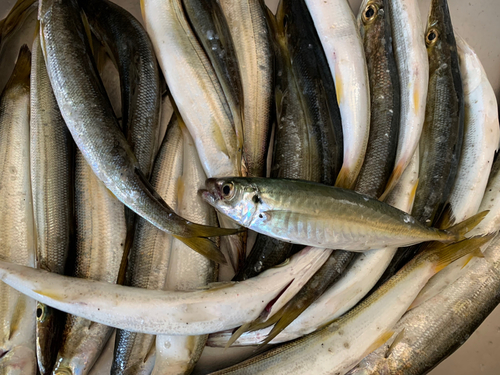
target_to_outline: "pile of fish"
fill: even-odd
[[[89,374],[115,331],[112,374],[170,374],[209,373],[203,366],[195,367],[205,347],[258,346],[252,358],[214,373],[225,374],[424,374],[457,349],[500,302],[500,159],[495,159],[500,140],[497,100],[483,68],[472,48],[453,31],[447,0],[432,0],[426,29],[420,18],[417,0],[363,0],[356,19],[346,0],[281,0],[276,15],[260,0],[140,0],[144,24],[110,0],[19,0],[0,25],[0,51],[15,32],[26,32],[25,20],[36,10],[38,20],[32,46],[23,45],[0,101],[0,374]],[[234,274],[232,281],[222,281],[218,271]]]

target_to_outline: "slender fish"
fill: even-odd
[[[183,138],[183,168],[182,175],[179,179],[179,186],[183,187],[178,191],[178,203],[177,212],[188,218],[207,225],[217,225],[217,217],[214,209],[210,206],[198,195],[198,191],[204,184],[206,178],[192,138],[183,123],[181,123]],[[216,264],[197,253],[192,252],[188,247],[174,238],[173,242],[165,288],[167,290],[187,291],[196,289],[217,281],[218,271]],[[153,374],[164,375],[170,374],[174,375],[191,373],[199,358],[205,346],[208,335],[192,336],[169,336],[159,335],[156,339],[156,362]]]
[[[133,246],[130,255],[128,275],[126,284],[135,287],[158,290],[164,290],[168,271],[173,237],[160,230],[142,218],[138,218]],[[160,195],[173,209],[177,209],[177,191],[179,187],[179,181],[183,168],[183,146],[182,133],[175,113],[167,128],[167,132],[162,145],[156,159],[151,177],[151,184]],[[155,346],[155,336],[122,330],[117,330],[114,356],[111,374],[149,374],[153,369],[155,358],[153,354]]]
[[[379,198],[383,193],[390,175],[394,167],[399,129],[400,115],[400,96],[399,79],[392,44],[391,26],[389,12],[389,0],[364,0],[361,5],[358,20],[366,58],[369,78],[371,107],[369,139],[364,162],[354,189],[369,196]]]
[[[236,231],[207,227],[192,223],[178,216],[162,201],[141,172],[140,166],[119,126],[96,70],[80,13],[76,0],[70,0],[62,2],[53,0],[42,0],[39,9],[41,43],[51,83],[62,115],[78,147],[96,175],[122,202],[135,212],[159,228],[180,238],[192,248],[218,261],[224,262],[224,258],[213,242],[206,237],[217,235],[231,234]]]
[[[343,148],[344,156],[342,168],[336,182],[336,186],[344,188],[353,188],[364,161],[369,136],[370,114],[370,94],[367,69],[363,46],[355,19],[347,0],[326,0],[322,1],[310,0],[305,0],[323,47],[335,85],[338,103],[342,120],[343,136]]]
[[[350,375],[387,374],[420,374],[427,373],[461,346],[479,326],[500,302],[500,295],[498,291],[500,287],[500,238],[497,234],[485,253],[485,258],[474,258],[466,267],[461,277],[437,295],[420,306],[407,313],[394,327],[395,337],[361,361],[358,366],[349,373]]]
[[[255,319],[271,301],[277,299],[277,304],[288,289],[296,289],[296,284],[300,287],[318,270],[331,253],[323,248],[305,248],[281,266],[268,270],[254,278],[238,283],[233,282],[213,284],[205,290],[197,290],[188,292],[148,290],[89,280],[67,277],[6,262],[0,262],[0,279],[43,302],[68,313],[76,314],[92,321],[132,331],[153,334],[180,335],[200,335],[237,327]]]
[[[126,234],[125,211],[124,205],[113,196],[105,186],[95,175],[81,153],[77,150],[76,159],[75,202],[76,216],[76,245],[75,276],[79,278],[115,283],[118,277],[124,246]],[[69,315],[63,333],[63,341],[58,353],[54,372],[64,374],[88,374],[114,329],[74,315]]]
[[[160,82],[158,66],[152,44],[144,28],[139,21],[123,8],[108,0],[83,0],[78,2],[85,12],[87,19],[92,30],[111,53],[120,75],[120,79],[122,110],[122,127],[129,143],[136,157],[142,172],[148,179],[152,168],[155,155],[155,143],[159,133],[160,97]]]
[[[243,156],[248,177],[265,177],[265,169],[270,136],[271,114],[273,87],[273,71],[274,67],[269,27],[266,21],[265,6],[263,0],[218,0],[225,16],[234,45],[241,79],[242,95],[243,141]]]
[[[400,129],[394,170],[389,179],[386,190],[380,199],[384,200],[397,183],[413,156],[418,145],[424,122],[429,74],[429,63],[425,46],[422,41],[425,36],[424,26],[421,20],[419,5],[417,0],[388,0],[388,8],[392,29],[392,41],[400,85]]]
[[[74,154],[75,146],[72,138],[59,110],[49,79],[40,44],[39,36],[36,36],[33,45],[31,80],[31,109],[30,128],[31,184],[33,192],[33,205],[37,244],[37,266],[42,269],[60,274],[67,272],[66,262],[74,236],[73,204],[74,200]],[[66,315],[47,306],[39,304],[37,308],[37,354],[38,366],[42,374],[50,373],[55,362],[63,328],[65,323]]]
[[[366,355],[389,339],[393,333],[392,328],[405,312],[415,297],[431,276],[453,261],[474,250],[488,239],[481,238],[468,240],[443,247],[440,244],[420,254],[380,288],[347,314],[331,323],[321,330],[294,341],[274,348],[262,354],[229,368],[216,372],[212,374],[302,374],[306,373],[317,374],[344,374],[354,366]]]
[[[0,252],[0,259],[27,266],[34,267],[36,254],[35,233],[32,205],[32,196],[30,176],[30,125],[29,121],[30,107],[30,65],[31,53],[25,44],[20,50],[14,70],[0,97],[0,241],[2,245]],[[35,321],[36,301],[23,295],[6,285],[0,285],[0,373],[11,375],[36,374],[35,344]]]

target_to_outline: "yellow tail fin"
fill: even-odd
[[[452,234],[456,236],[456,241],[461,241],[465,239],[465,235],[479,224],[488,213],[489,211],[486,210],[479,213],[453,226],[445,230]]]
[[[214,242],[207,238],[199,237],[192,237],[188,238],[177,236],[173,236],[181,241],[195,251],[208,258],[209,259],[221,264],[228,264],[223,254],[219,249]]]

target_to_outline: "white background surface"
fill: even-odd
[[[459,33],[477,53],[483,65],[498,98],[500,93],[500,44],[498,40],[500,36],[500,0],[448,0],[455,32]],[[500,373],[500,306],[492,313],[466,343],[456,352],[430,373],[434,375],[446,375],[451,374],[458,375],[481,374],[495,375]],[[35,14],[33,14],[22,32],[15,35],[1,52],[0,59],[0,89],[4,86],[12,70],[20,45],[24,42],[31,46],[34,27]],[[233,348],[225,352],[217,349],[207,348],[197,368],[196,373],[201,373],[227,365],[232,364],[240,358],[244,358],[252,354],[247,348]],[[92,374],[109,374],[109,367],[113,349],[111,343],[104,351],[102,358],[98,361]],[[138,18],[141,19],[139,0],[115,0]],[[16,0],[0,0],[0,18],[4,17]],[[426,22],[429,5],[431,0],[419,0],[422,21]],[[350,0],[351,8],[357,13],[361,0]],[[278,0],[265,0],[273,11],[276,7]]]

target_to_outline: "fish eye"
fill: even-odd
[[[376,17],[379,9],[377,5],[373,4],[368,4],[362,13],[362,16],[363,22],[368,23],[373,21]]]
[[[432,28],[427,32],[426,37],[426,44],[429,46],[435,44],[438,38],[439,34],[437,30],[433,28]]]
[[[37,304],[36,315],[36,317],[39,322],[43,322],[46,318],[46,310],[45,305],[41,304]]]
[[[223,185],[221,190],[222,192],[223,197],[229,199],[233,197],[234,193],[234,187],[233,183],[227,183]]]

